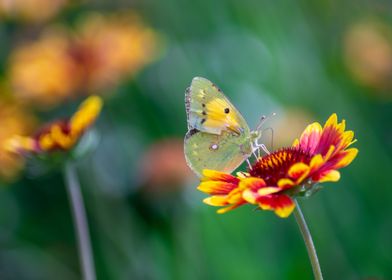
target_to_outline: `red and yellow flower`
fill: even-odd
[[[300,138],[295,140],[292,147],[282,148],[257,160],[247,173],[239,173],[235,176],[212,170],[204,170],[202,179],[198,189],[210,195],[204,202],[213,206],[226,206],[218,210],[218,213],[224,213],[244,204],[254,204],[265,210],[273,210],[279,217],[288,217],[295,208],[293,197],[299,195],[307,195],[314,191],[317,184],[330,181],[335,182],[341,178],[338,170],[350,164],[359,152],[356,148],[348,148],[355,140],[353,131],[345,131],[345,120],[338,123],[337,114],[332,114],[323,127],[317,122],[309,125],[302,134]]]
[[[76,113],[70,118],[66,120],[57,120],[42,127],[33,137],[29,137],[16,135],[11,138],[5,143],[5,147],[9,152],[18,154],[35,153],[43,153],[55,151],[67,151],[74,147],[84,133],[96,120],[101,110],[102,104],[102,99],[97,96],[89,96],[80,106]]]

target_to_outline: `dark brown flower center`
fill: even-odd
[[[301,162],[308,164],[311,160],[311,156],[309,153],[302,150],[298,148],[284,148],[258,159],[252,167],[252,170],[249,171],[250,175],[254,177],[258,177],[264,179],[264,180],[268,186],[276,186],[279,179],[287,177],[287,173],[289,169],[293,164]]]

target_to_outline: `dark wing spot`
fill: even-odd
[[[200,123],[203,124],[206,120],[207,119],[203,118]]]
[[[212,82],[212,87],[214,87],[218,92],[222,92],[222,90],[217,86],[213,83]]]
[[[197,129],[192,129],[190,130],[189,130],[185,137],[185,139],[188,139],[195,134],[199,132],[201,132]]]
[[[204,115],[206,115],[208,114],[204,111],[202,111],[203,116]]]
[[[206,107],[206,104],[202,103],[202,107]]]
[[[225,108],[224,111],[227,115],[230,111],[230,109],[229,108]]]

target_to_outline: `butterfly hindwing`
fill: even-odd
[[[184,145],[185,156],[188,164],[195,173],[200,177],[203,169],[212,169],[230,173],[240,165],[250,155],[252,150],[250,142],[230,131],[222,131],[221,135],[206,133],[195,129],[191,129],[186,135]]]
[[[249,128],[245,120],[237,110],[218,87],[210,81],[204,78],[199,77],[195,77],[192,81],[190,88],[187,89],[185,98],[188,124],[188,129],[197,129],[203,132],[214,134],[220,134],[224,130],[230,130],[237,134],[249,134]]]

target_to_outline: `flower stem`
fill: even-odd
[[[83,272],[83,280],[94,280],[96,279],[94,263],[92,253],[91,244],[86,213],[84,204],[75,166],[71,162],[67,162],[64,169],[65,177],[65,183],[67,190],[71,206],[75,231],[78,241],[79,258]]]
[[[316,251],[310,232],[300,207],[297,201],[295,200],[296,207],[295,208],[294,213],[296,221],[299,227],[305,243],[311,263],[313,271],[314,276],[316,280],[322,280],[323,278],[321,270]]]

